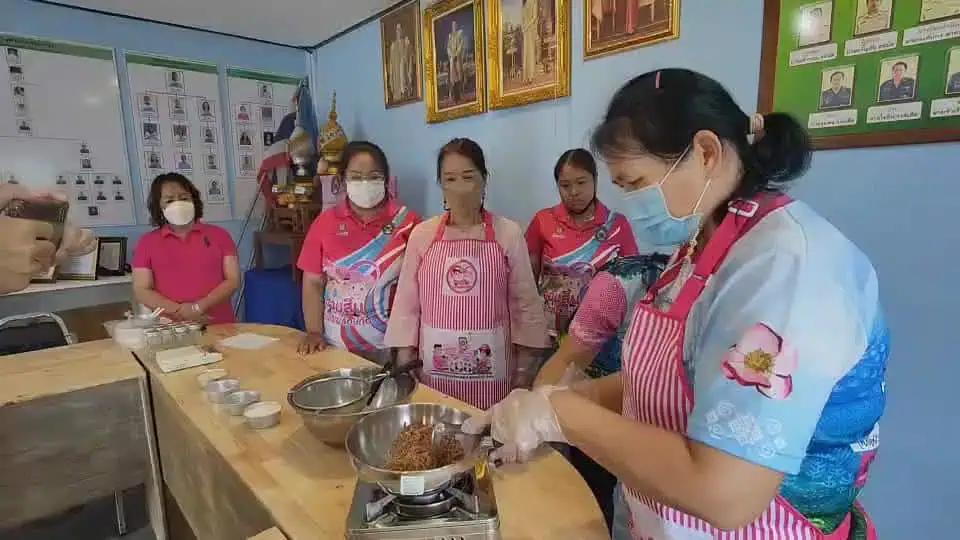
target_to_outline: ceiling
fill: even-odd
[[[406,0],[57,0],[47,2],[216,32],[298,47],[311,47],[392,6]]]

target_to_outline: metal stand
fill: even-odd
[[[251,202],[246,214],[241,232],[237,242],[238,246],[242,245],[243,240],[247,231],[257,204],[261,197],[262,193],[258,186],[255,197]],[[245,271],[241,271],[241,284],[240,289],[236,303],[234,307],[234,316],[236,320],[240,319],[239,315],[241,307],[243,303],[245,291]],[[267,213],[265,208],[260,220],[259,230],[263,231],[267,218]],[[256,250],[252,249],[248,263],[247,270],[251,269],[254,263],[254,255]]]
[[[124,510],[123,492],[116,492],[114,495],[116,521],[118,536],[126,536],[128,529],[126,522]]]

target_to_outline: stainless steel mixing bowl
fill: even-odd
[[[419,384],[411,374],[401,374],[394,378],[385,380],[370,405],[366,405],[365,400],[357,404],[332,410],[318,411],[301,406],[297,403],[311,404],[311,388],[321,389],[332,385],[312,385],[313,382],[327,378],[338,377],[368,378],[380,373],[380,367],[365,367],[336,369],[309,377],[292,388],[288,394],[288,402],[301,418],[306,428],[321,441],[328,445],[342,447],[348,432],[353,425],[366,416],[387,407],[408,402]],[[321,396],[315,396],[319,402],[330,402],[328,398]]]
[[[492,445],[489,441],[484,442],[478,437],[461,440],[462,445],[467,440],[471,444],[464,444],[464,458],[457,462],[443,467],[428,470],[407,472],[390,470],[385,467],[392,444],[403,429],[410,424],[435,424],[439,423],[462,424],[470,415],[463,411],[446,405],[423,403],[414,403],[389,407],[368,415],[356,423],[349,431],[346,441],[346,449],[361,481],[377,482],[384,490],[399,495],[414,496],[446,488],[453,481],[463,474],[474,469],[477,464],[486,460]]]

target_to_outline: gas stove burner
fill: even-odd
[[[479,479],[471,473],[444,489],[416,496],[390,494],[375,484],[358,482],[356,488],[347,523],[347,539],[433,540],[437,538],[454,538],[466,540],[499,540],[499,519],[490,478]]]

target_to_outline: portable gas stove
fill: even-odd
[[[437,492],[416,496],[398,496],[386,492],[377,484],[358,481],[347,520],[347,540],[371,539],[388,540],[500,540],[498,510],[489,476],[479,479],[471,472],[447,488]]]

